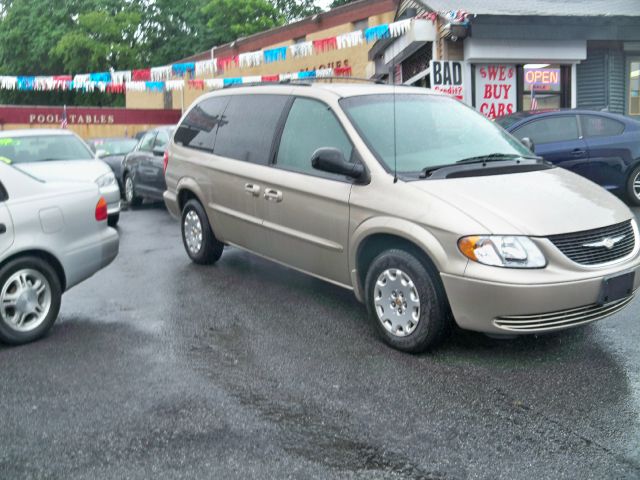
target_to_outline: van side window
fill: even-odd
[[[327,174],[314,169],[311,164],[311,156],[318,148],[327,147],[337,148],[343,152],[346,160],[350,160],[353,148],[350,141],[336,117],[327,105],[315,100],[298,98],[293,103],[283,130],[276,160],[276,165],[283,168],[316,175],[326,176]],[[335,174],[330,177],[340,177]]]
[[[218,96],[203,100],[196,105],[191,109],[178,128],[174,137],[175,142],[184,146],[190,148],[212,152],[216,134],[219,125],[223,118],[224,111],[229,101],[229,96]]]
[[[219,126],[214,148],[214,153],[223,157],[265,165],[269,164],[276,131],[285,106],[291,97],[283,95],[272,95],[254,94],[252,95],[236,95],[232,96],[223,118]]]

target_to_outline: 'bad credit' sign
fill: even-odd
[[[462,62],[452,61],[442,61],[430,60],[431,84],[431,88],[436,91],[448,94],[462,100],[464,95],[463,82],[463,74],[464,66]]]
[[[516,103],[517,99],[516,86],[516,69],[515,65],[496,64],[481,64],[476,66],[475,82],[476,102],[476,109],[486,116],[491,119],[516,112]]]

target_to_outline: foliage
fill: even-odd
[[[208,17],[207,26],[213,30],[212,37],[215,45],[221,44],[284,24],[286,20],[284,14],[277,9],[275,5],[267,0],[211,0],[203,7],[202,13]]]
[[[334,8],[351,3],[356,0],[333,0],[329,8],[333,9]]]

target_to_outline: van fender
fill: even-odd
[[[384,234],[396,236],[414,244],[429,257],[440,272],[447,271],[447,267],[451,262],[439,241],[427,229],[407,220],[385,216],[368,219],[359,225],[351,235],[349,245],[349,268],[352,283],[357,299],[363,299],[357,268],[357,259],[360,247],[365,240],[374,234]]]

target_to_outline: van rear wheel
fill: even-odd
[[[188,255],[194,263],[205,265],[215,263],[221,256],[225,245],[217,239],[214,234],[203,206],[196,199],[191,199],[185,205],[183,209],[181,226],[183,242],[186,251]]]
[[[401,351],[412,353],[419,353],[438,345],[445,335],[451,323],[448,304],[441,280],[434,266],[422,261],[407,251],[398,249],[392,249],[382,253],[373,260],[367,272],[365,283],[367,308],[379,334],[387,344]]]

